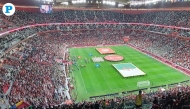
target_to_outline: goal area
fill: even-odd
[[[149,80],[145,80],[147,81],[141,81],[137,82],[137,87],[140,88],[146,88],[150,87],[151,84]]]

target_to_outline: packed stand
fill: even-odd
[[[189,40],[167,36],[165,35],[153,33],[147,32],[137,32],[135,31],[130,34],[130,39],[129,43],[136,46],[137,47],[139,47],[145,50],[158,56],[160,56],[166,59],[167,59],[172,62],[175,63],[180,66],[184,67],[188,69],[190,69],[190,47],[189,49],[190,42]]]
[[[11,22],[17,26],[22,26],[31,24],[42,23],[55,23],[74,22],[118,22],[137,23],[143,23],[158,24],[170,26],[176,26],[189,27],[190,25],[190,16],[189,11],[165,11],[149,12],[141,14],[125,14],[116,12],[108,11],[87,10],[63,10],[65,11],[55,12],[50,14],[32,13],[33,12],[16,11],[16,13],[14,15],[9,17],[3,16],[8,22]]]
[[[0,57],[2,57],[2,56],[5,52],[6,51],[8,50],[16,44],[23,40],[28,38],[28,37],[37,33],[41,31],[54,30],[56,29],[56,26],[46,26],[48,27],[43,27],[27,28],[23,29],[7,34],[6,34],[2,36],[1,35],[0,42]]]
[[[157,91],[153,91],[153,90],[150,91],[146,90],[142,90],[141,94],[133,94],[133,93],[124,94],[121,96],[114,96],[110,98],[104,97],[98,97],[93,100],[89,101],[85,101],[77,102],[70,104],[66,104],[55,106],[51,105],[46,108],[51,109],[127,109],[152,109],[189,109],[190,101],[190,96],[189,92],[190,88],[188,85],[176,85],[166,90],[162,88],[158,88]],[[136,107],[137,101],[136,103],[137,97],[139,95],[142,97],[141,100],[141,106],[138,106],[141,108],[136,108],[137,106]],[[38,108],[42,108],[42,106],[38,106]]]
[[[16,27],[13,23],[8,21],[6,17],[5,19],[6,16],[1,13],[0,16],[0,32],[4,32],[15,27]],[[2,9],[0,9],[0,10],[2,13]]]
[[[9,65],[7,66],[12,67],[20,72],[11,74],[12,80],[14,81],[10,94],[8,95],[10,102],[10,104],[20,102],[18,101],[23,100],[31,104],[47,106],[47,105],[52,104],[50,105],[60,104],[65,101],[66,97],[60,88],[64,89],[65,77],[63,74],[64,72],[60,66],[55,62],[55,58],[58,57],[64,58],[63,56],[65,45],[61,45],[63,43],[56,39],[52,40],[53,38],[47,36],[45,37],[39,36],[35,36],[30,39],[24,42],[19,44],[17,49],[12,51],[6,56],[8,57],[4,57],[2,62],[1,70],[5,73],[8,71],[2,68],[5,68],[2,66]],[[1,73],[1,77],[5,77],[6,74],[2,74]],[[2,85],[6,84],[6,80]]]

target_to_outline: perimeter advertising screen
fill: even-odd
[[[40,12],[43,13],[52,13],[52,5],[41,5],[40,8]]]

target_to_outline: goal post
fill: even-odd
[[[137,82],[137,87],[140,88],[146,88],[150,87],[151,84],[149,80],[145,80],[147,81],[141,81]]]

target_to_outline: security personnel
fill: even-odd
[[[135,104],[137,109],[141,107],[142,107],[142,92],[143,91],[139,90],[139,94],[136,96],[135,100]]]

